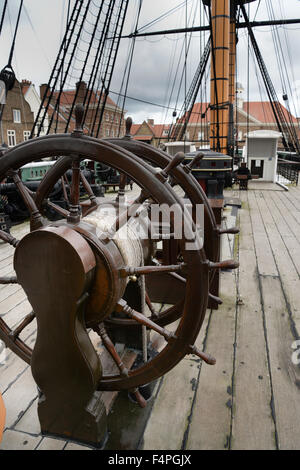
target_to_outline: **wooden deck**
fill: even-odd
[[[224,212],[226,226],[240,224],[240,236],[223,236],[223,259],[234,257],[239,259],[240,267],[236,272],[221,272],[221,296],[224,304],[216,311],[208,311],[196,345],[215,356],[218,363],[214,366],[203,365],[195,356],[189,356],[159,381],[155,396],[148,406],[153,408],[137,439],[138,444],[120,442],[119,448],[168,450],[191,449],[300,449],[300,368],[292,362],[293,344],[299,338],[300,324],[300,189],[292,186],[288,192],[275,185],[260,185],[257,181],[248,191],[231,191],[226,194],[231,197],[241,197],[243,207],[237,211],[229,205]],[[89,449],[66,441],[41,437],[36,411],[37,390],[28,366],[11,353],[4,359],[0,357],[0,387],[7,409],[6,429],[0,449]],[[11,324],[17,324],[30,308],[23,292],[18,286],[0,287],[0,314],[8,318]],[[12,248],[0,244],[0,275],[12,273]],[[19,237],[28,230],[26,224],[13,229],[13,233]],[[34,341],[34,326],[30,326],[22,333]],[[300,342],[298,346],[300,360]]]

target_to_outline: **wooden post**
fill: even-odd
[[[106,435],[106,411],[97,387],[102,374],[101,364],[97,354],[92,345],[85,324],[85,309],[96,263],[93,251],[83,237],[68,227],[47,227],[46,229],[34,231],[25,236],[19,244],[15,252],[14,265],[19,281],[26,293],[36,315],[38,327],[37,338],[31,361],[32,374],[40,390],[38,412],[42,433],[79,441],[101,447]]]

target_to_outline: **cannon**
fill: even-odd
[[[8,177],[0,185],[0,210],[5,218],[9,229],[11,224],[9,224],[8,219],[14,224],[19,223],[25,220],[29,217],[29,212],[12,178]],[[57,157],[54,155],[55,160],[51,161],[46,161],[30,162],[19,169],[19,175],[21,180],[26,188],[33,193],[36,192],[41,181],[48,171],[55,163]],[[48,196],[48,201],[64,209],[66,208],[69,195],[72,173],[71,171],[67,171],[56,183],[53,187],[51,192]],[[81,174],[89,184],[97,197],[103,196],[105,187],[101,185],[95,175],[95,168],[88,168],[83,161],[81,167]],[[56,220],[62,216],[52,209],[51,204],[48,204],[47,211],[47,217],[51,220]],[[87,195],[81,180],[80,187],[80,192],[81,196]]]
[[[42,433],[66,438],[102,447],[107,431],[106,412],[101,392],[128,390],[140,406],[147,405],[141,390],[143,385],[151,383],[172,369],[188,354],[194,354],[212,366],[216,359],[196,348],[195,342],[204,319],[210,294],[210,288],[216,269],[234,269],[239,265],[233,260],[219,262],[218,241],[222,233],[237,233],[237,228],[223,230],[217,225],[203,190],[191,174],[192,167],[203,157],[199,153],[191,163],[183,166],[184,155],[179,153],[174,158],[149,146],[133,142],[130,137],[131,120],[127,120],[127,130],[125,138],[106,141],[85,136],[82,129],[83,107],[76,106],[76,127],[72,135],[50,135],[26,142],[8,151],[1,159],[0,180],[11,178],[30,214],[30,232],[20,240],[0,230],[0,239],[15,248],[14,259],[15,277],[0,278],[0,284],[20,283],[33,309],[17,326],[11,327],[0,317],[0,339],[30,366],[39,391],[38,412]],[[81,160],[90,160],[115,168],[121,175],[120,187],[117,197],[109,203],[94,194],[80,167]],[[29,191],[20,178],[18,171],[24,164],[55,156],[62,155],[46,174],[35,191]],[[49,196],[57,183],[69,170],[71,174],[70,190],[66,209],[49,201]],[[33,350],[22,336],[22,331],[33,321],[37,321],[37,336]],[[112,366],[108,367],[91,339],[92,332],[100,337],[102,350],[111,358]],[[135,182],[138,192],[130,202],[123,196],[127,178]],[[120,353],[119,344],[125,345],[125,351],[141,351],[141,360],[135,362]],[[62,217],[58,221],[49,221],[46,210],[48,205]],[[198,223],[197,205],[204,208],[205,231]],[[80,198],[80,181],[86,190],[87,199]],[[175,321],[177,326],[174,331],[168,326]],[[156,304],[162,304],[162,311],[157,311]],[[158,338],[165,342],[158,348]],[[157,207],[160,215],[155,217]]]

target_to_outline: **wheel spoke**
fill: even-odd
[[[66,218],[68,218],[70,216],[70,212],[63,208],[52,202],[49,199],[45,201],[46,205],[54,210],[59,214]]]
[[[229,259],[231,260],[226,260],[219,262],[215,263],[211,262],[208,262],[209,269],[220,269],[227,270],[236,269],[239,267],[239,263],[233,259]]]
[[[125,190],[127,178],[127,175],[123,173],[120,173],[120,177],[119,188],[117,197],[117,201],[123,200],[121,199],[124,198],[125,194]]]
[[[116,309],[116,312],[124,312],[130,317],[135,320],[139,323],[156,332],[163,336],[167,342],[173,341],[178,339],[174,333],[167,330],[161,327],[148,318],[133,309],[123,300],[118,302]],[[217,361],[211,355],[200,351],[195,345],[189,345],[185,348],[187,349],[187,354],[193,354],[197,356],[205,362],[210,365],[214,365]]]
[[[80,157],[74,157],[72,163],[72,180],[71,184],[70,205],[70,213],[67,219],[69,223],[75,224],[79,223],[80,219],[80,200],[79,202],[80,196]]]
[[[28,325],[34,320],[36,316],[34,312],[32,312],[26,316],[20,324],[20,325],[10,332],[9,335],[14,341]]]
[[[80,171],[80,177],[82,181],[82,183],[86,191],[91,202],[91,205],[97,207],[98,207],[98,205],[96,197],[89,183],[84,175],[82,171]]]
[[[153,266],[131,267],[121,268],[119,272],[120,272],[121,277],[125,277],[135,275],[143,275],[155,273],[161,273],[165,272],[169,273],[173,272],[174,273],[180,272],[186,267],[186,263],[181,263],[177,265],[167,265]]]
[[[7,243],[15,247],[18,245],[19,241],[10,234],[4,231],[0,230],[0,239],[6,243]]]
[[[125,366],[116,349],[113,343],[109,337],[106,331],[104,324],[100,323],[98,326],[93,328],[96,333],[101,337],[102,342],[120,371],[120,374],[123,376],[128,377],[128,370]],[[146,402],[137,388],[128,391],[133,394],[134,394],[138,403],[142,408],[146,407]]]
[[[148,307],[151,313],[151,318],[156,319],[158,319],[159,315],[158,314],[155,310],[153,306],[150,298],[146,290],[145,295],[145,300]]]
[[[141,313],[136,311],[129,306],[124,300],[120,300],[117,305],[115,311],[119,313],[119,312],[123,312],[136,321],[141,324],[155,331],[164,337],[168,342],[172,339],[176,339],[176,336],[171,332],[161,327],[145,316]]]
[[[63,191],[64,198],[67,203],[69,204],[69,200],[66,187],[65,180],[65,176],[64,174],[61,178],[61,183]]]
[[[15,276],[11,276],[13,277],[0,277],[0,284],[18,284],[17,277]]]
[[[139,196],[134,200],[132,204],[117,217],[113,225],[110,229],[108,233],[109,236],[114,236],[118,230],[120,230],[131,218],[136,216],[137,212],[142,204],[149,198],[149,194],[142,190]]]
[[[18,189],[25,204],[30,213],[32,224],[32,228],[35,229],[41,228],[43,225],[42,217],[31,195],[31,193],[21,180],[17,172],[17,171],[10,170],[8,173],[9,176],[12,177],[13,181]]]
[[[161,181],[166,182],[170,173],[178,166],[183,162],[185,158],[185,154],[182,152],[178,152],[172,159],[165,168],[156,174],[156,177],[161,180]]]
[[[105,327],[103,323],[101,323],[97,326],[92,329],[100,336],[103,343],[105,347],[114,361],[120,371],[121,375],[128,377],[128,370],[125,366],[117,351],[116,350],[114,345],[108,335],[106,331]]]

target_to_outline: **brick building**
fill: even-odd
[[[243,97],[243,89],[241,85],[237,83],[237,105],[234,109],[234,120],[237,124],[235,126],[235,133],[238,145],[241,148],[245,145],[246,133],[257,130],[270,130],[279,131],[272,111],[271,102],[244,102]],[[205,146],[209,145],[210,126],[210,112],[209,103],[195,103],[185,133],[185,140],[193,142],[200,146]],[[172,130],[169,125],[154,125],[153,120],[149,119],[141,124],[132,125],[132,135],[135,140],[141,140],[149,143],[157,147],[161,143],[167,142],[169,131],[172,135]],[[300,129],[299,118],[294,117],[281,103],[280,105],[281,109],[287,121],[292,123],[295,127],[298,136],[300,139]]]
[[[237,94],[236,105],[234,109],[235,133],[239,148],[245,145],[246,133],[258,130],[267,130],[278,131],[278,129],[274,115],[272,111],[272,107],[270,102],[245,102],[243,99],[243,87],[237,83]],[[209,103],[195,103],[187,127],[185,136],[186,140],[192,141],[200,144],[209,143],[210,123],[210,112]],[[292,124],[295,128],[298,136],[300,139],[300,129],[298,119],[291,114],[281,103],[278,103],[287,122]]]
[[[7,95],[1,122],[0,121],[1,131],[1,138],[2,144],[12,147],[24,141],[28,140],[34,123],[34,114],[24,96],[22,89],[22,83],[15,79],[14,87],[9,91]]]
[[[55,110],[56,103],[59,97],[59,92],[54,92],[48,111],[49,119],[51,126],[50,133],[61,133],[65,132],[74,99],[76,98],[76,104],[83,104],[85,94],[87,90],[86,82],[82,81],[76,84],[76,89],[69,90],[65,90],[60,94],[59,105]],[[125,128],[124,113],[108,95],[106,102],[104,113],[98,137],[101,138],[111,138],[125,135]],[[97,113],[98,102],[103,100],[99,92],[90,92],[90,99],[84,127],[87,134],[96,135],[99,119],[98,121],[99,109]],[[69,132],[73,130],[75,126],[74,109],[68,127]],[[40,88],[40,96],[42,100],[47,89],[47,85],[43,84]],[[93,125],[94,119],[96,124]]]
[[[148,143],[156,147],[163,143],[168,141],[168,137],[170,128],[170,125],[155,124],[153,119],[149,119],[141,124],[133,124],[131,131],[134,140],[142,141],[143,142]]]

